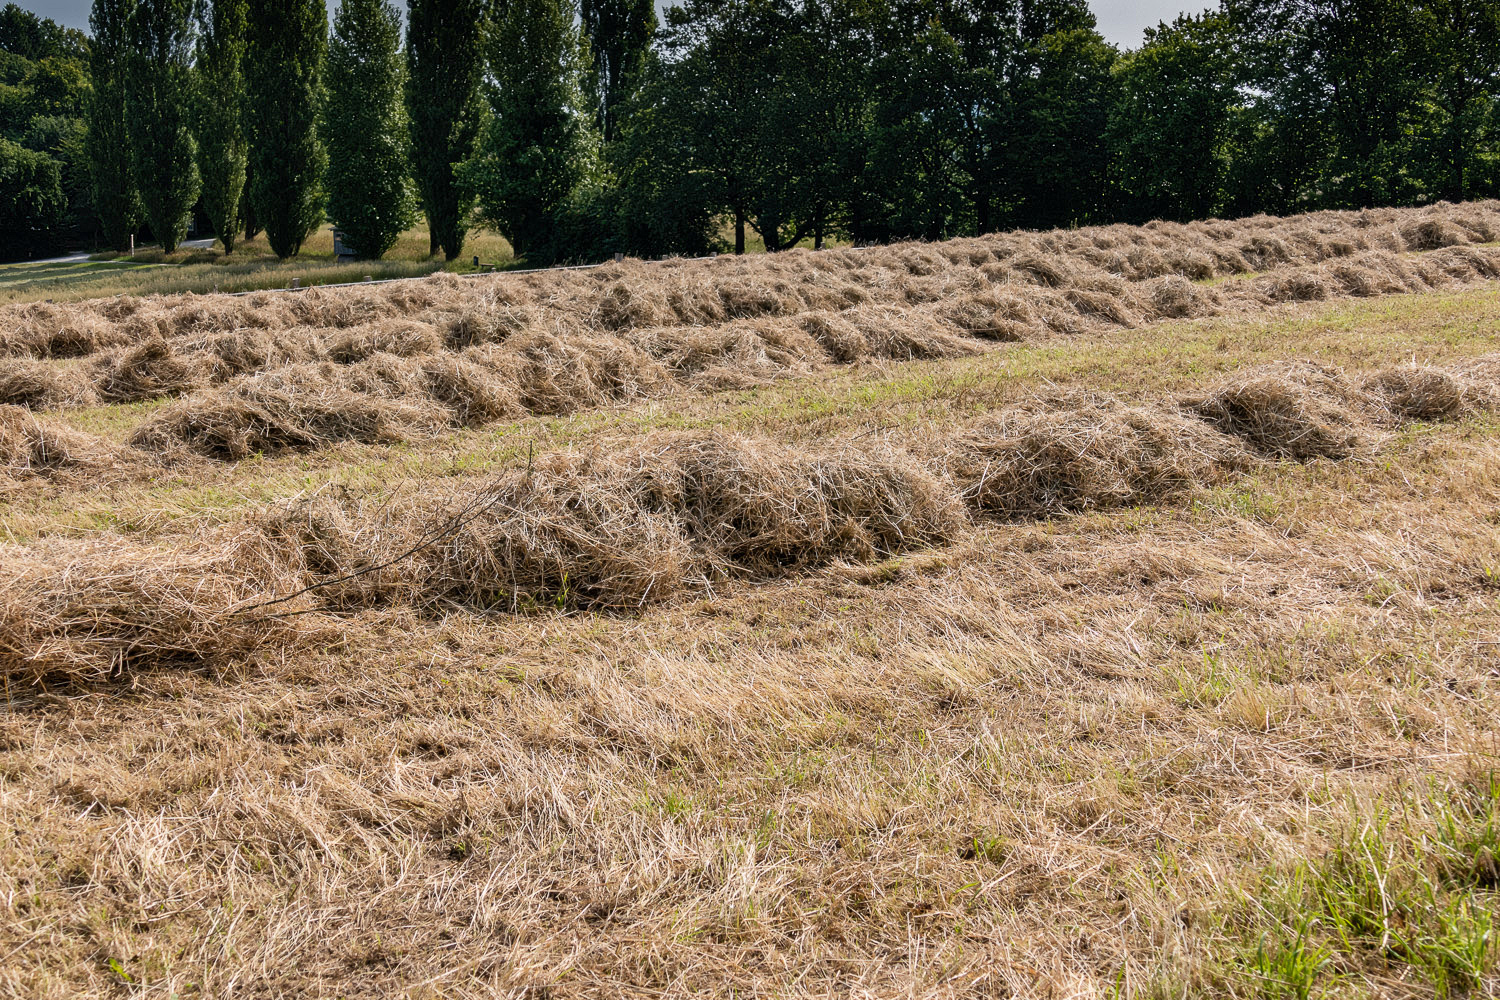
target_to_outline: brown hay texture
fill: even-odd
[[[687,390],[745,389],[828,365],[872,360],[921,361],[972,355],[994,343],[1097,332],[1297,302],[1411,292],[1500,276],[1500,250],[1477,244],[1500,227],[1500,202],[1403,210],[995,235],[956,241],[704,260],[626,261],[593,269],[461,279],[451,274],[382,286],[243,296],[175,296],[0,309],[0,400],[40,410],[186,394],[184,401],[155,415],[136,437],[140,446],[233,459],[256,452],[316,448],[338,440],[386,441],[528,414],[559,415]]]
[[[1338,370],[1304,362],[1288,362],[1261,366],[1234,374],[1203,396],[1186,401],[1186,407],[1223,432],[1241,438],[1255,450],[1270,457],[1304,461],[1316,458],[1341,459],[1352,455],[1367,443],[1367,416],[1380,410],[1379,402],[1347,381]]]
[[[1169,409],[1127,405],[1104,393],[1076,392],[1038,398],[979,420],[950,443],[945,461],[967,504],[982,515],[1008,520],[1072,514],[1133,504],[1157,502],[1188,489],[1218,481],[1228,473],[1245,469],[1252,459],[1235,439]]]
[[[1459,373],[1427,366],[1412,365],[1384,370],[1371,377],[1361,386],[1365,391],[1380,399],[1395,418],[1415,420],[1447,420],[1456,419],[1480,410],[1494,408],[1498,401],[1493,385]]]
[[[31,474],[52,474],[62,470],[90,464],[99,458],[101,449],[97,442],[82,433],[55,427],[42,421],[25,408],[0,403],[0,474],[13,477]]]
[[[95,387],[100,400],[110,403],[128,403],[182,394],[196,388],[202,381],[202,366],[196,357],[177,355],[164,339],[157,337],[106,360],[99,368]]]
[[[1098,392],[1063,391],[1040,395],[974,420],[913,451],[850,440],[809,448],[726,432],[666,432],[551,453],[472,485],[455,488],[430,481],[385,497],[326,492],[252,508],[241,521],[147,544],[109,534],[83,539],[52,538],[0,548],[0,670],[5,676],[90,682],[144,666],[224,662],[298,644],[330,624],[327,615],[395,605],[438,617],[455,608],[517,612],[575,608],[629,612],[733,580],[766,580],[843,561],[868,562],[948,541],[962,533],[970,515],[1005,520],[1049,518],[1165,501],[1253,467],[1259,459],[1347,458],[1358,453],[1391,421],[1456,417],[1493,403],[1500,364],[1492,355],[1452,369],[1385,369],[1356,386],[1340,370],[1287,361],[1234,373],[1183,405],[1131,404]],[[280,383],[281,396],[244,397],[240,405],[259,414],[253,422],[178,408],[178,419],[197,421],[189,437],[200,450],[238,456],[302,437],[347,433],[321,422],[352,419],[325,372],[356,368],[367,389],[359,398],[395,407],[369,415],[357,434],[377,437],[414,382],[441,377],[456,387],[486,368],[445,355],[414,360],[380,354],[355,366],[308,366]],[[100,446],[86,436],[56,432],[23,408],[0,407],[0,467],[16,477],[96,462]],[[501,413],[513,402],[501,399],[481,404]],[[453,399],[484,397],[455,387]]]
[[[235,532],[211,545],[190,545],[164,550],[112,537],[92,539],[48,539],[29,546],[0,545],[0,674],[32,680],[61,677],[76,682],[98,681],[142,665],[199,664],[249,656],[262,646],[288,643],[300,627],[290,619],[233,615],[239,604],[287,586],[279,555],[254,533]]]
[[[339,607],[400,598],[415,605],[450,604],[511,610],[551,606],[632,609],[729,577],[767,578],[840,559],[869,559],[950,538],[963,520],[944,485],[906,456],[808,452],[728,433],[657,435],[646,442],[617,449],[558,453],[444,502],[422,497],[372,510],[363,504],[322,496],[271,511],[262,524],[306,554],[309,572],[334,580],[386,563],[430,537],[440,540],[395,565],[324,588],[322,597]]]

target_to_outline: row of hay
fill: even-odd
[[[0,309],[0,356],[69,359],[166,340],[177,354],[218,335],[252,331],[294,342],[291,361],[337,359],[340,351],[418,354],[442,341],[456,349],[530,330],[611,332],[668,326],[714,327],[738,320],[785,318],[808,312],[839,312],[860,306],[907,308],[951,300],[997,287],[1118,295],[1118,288],[1170,277],[1191,281],[1320,265],[1370,254],[1398,255],[1491,242],[1500,226],[1500,202],[1409,209],[1133,227],[1122,225],[1045,233],[1008,233],[946,242],[701,260],[628,261],[589,270],[466,278],[444,275],[369,288],[312,289],[302,293],[121,298],[68,305],[41,303]],[[341,331],[373,331],[363,344],[361,332],[339,340]],[[380,331],[392,323],[407,325],[393,334]],[[403,350],[391,341],[411,340]]]
[[[306,449],[342,440],[382,442],[529,415],[556,415],[683,391],[751,387],[826,363],[873,356],[902,360],[951,357],[980,350],[978,342],[954,334],[933,320],[923,321],[875,307],[840,314],[809,314],[797,327],[748,321],[717,328],[668,328],[630,332],[622,336],[524,333],[501,342],[408,357],[381,352],[341,365],[328,361],[290,365],[203,390],[152,415],[131,439],[136,447],[167,455],[180,448],[216,459],[235,460],[254,454]]]
[[[554,415],[692,389],[745,388],[830,363],[847,363],[869,357],[903,360],[951,357],[981,350],[981,339],[1015,340],[1112,324],[1131,325],[1168,316],[1187,317],[1234,308],[1263,308],[1281,301],[1365,293],[1378,276],[1381,291],[1422,289],[1500,275],[1500,252],[1461,248],[1406,265],[1407,276],[1371,256],[1339,266],[1336,273],[1293,271],[1215,289],[1192,285],[1183,279],[1160,279],[1137,288],[1042,289],[1030,297],[991,291],[925,309],[904,312],[873,306],[804,314],[794,323],[742,321],[715,328],[658,327],[607,334],[517,333],[503,340],[408,357],[381,352],[345,364],[305,363],[248,376],[200,393],[154,414],[132,439],[136,447],[168,455],[179,448],[220,460],[311,448],[343,440],[381,442],[533,414]],[[179,358],[139,349],[128,363],[109,369],[115,381],[160,386],[182,368]]]
[[[613,368],[642,386],[641,396],[668,389],[671,379],[694,388],[746,387],[821,363],[850,363],[866,358],[904,360],[949,357],[981,349],[981,341],[1013,341],[1268,307],[1284,302],[1422,291],[1500,276],[1500,249],[1457,247],[1409,259],[1383,250],[1207,288],[1174,275],[1133,284],[1111,275],[1076,268],[1065,284],[1020,285],[1015,272],[989,265],[990,286],[904,307],[869,305],[803,312],[791,318],[736,320],[717,326],[641,326],[606,333],[557,316],[551,328],[528,328],[511,313],[469,310],[442,329],[416,320],[386,320],[345,329],[282,331],[247,329],[169,341],[160,336],[79,363],[0,357],[0,402],[40,410],[107,403],[125,403],[185,394],[245,377],[301,367],[303,373],[278,375],[268,387],[242,385],[218,394],[229,412],[251,420],[241,404],[289,380],[307,383],[306,365],[322,364],[324,383],[358,381],[357,373],[339,377],[327,365],[358,365],[386,357],[423,359],[454,352],[510,382],[491,391],[517,397],[526,413],[552,413],[615,402],[631,394],[579,384],[588,377],[566,377],[557,393],[548,384],[562,369]],[[429,413],[427,424],[454,423]]]
[[[1410,416],[1449,417],[1495,405],[1499,364],[1490,358],[1465,372],[1418,367],[1385,370],[1357,385],[1338,371],[1300,362],[1248,370],[1175,405],[1130,405],[1100,393],[1053,393],[981,418],[916,453],[844,443],[815,451],[727,433],[662,433],[613,448],[566,451],[457,492],[425,490],[379,501],[326,494],[262,507],[237,524],[168,548],[109,537],[0,548],[0,670],[7,678],[93,680],[139,665],[233,659],[319,632],[316,614],[396,604],[441,613],[450,608],[509,611],[548,608],[639,609],[729,578],[763,579],[840,560],[871,560],[950,539],[972,516],[1005,520],[1040,518],[1163,501],[1273,458],[1346,458],[1373,441],[1381,426]]]

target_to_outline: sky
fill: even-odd
[[[1164,20],[1170,21],[1185,9],[1196,10],[1209,5],[1207,0],[1200,0],[1195,4],[1184,5],[1183,0],[1096,0],[1091,4],[1098,18],[1100,31],[1106,39],[1128,49],[1140,45],[1144,29]],[[18,0],[19,5],[68,26],[86,30],[91,0]],[[335,0],[328,0],[330,7],[335,6]]]

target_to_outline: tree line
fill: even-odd
[[[1500,0],[1237,0],[1151,28],[1132,52],[1107,44],[1084,0],[683,0],[659,22],[650,0],[410,0],[406,26],[389,0],[341,0],[330,26],[321,0],[95,0],[89,37],[9,6],[0,11],[0,235],[1,253],[90,229],[118,248],[143,224],[170,250],[196,209],[226,244],[263,231],[278,256],[295,256],[313,229],[331,220],[362,256],[381,257],[420,215],[428,219],[432,252],[459,257],[469,226],[493,228],[533,263],[731,250],[757,239],[770,251],[835,238],[864,242],[941,238],[1008,229],[1413,204],[1494,194],[1500,183]]]

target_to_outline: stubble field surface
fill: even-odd
[[[1413,210],[999,236],[937,244],[624,265],[536,275],[442,276],[363,289],[104,300],[0,307],[0,991],[17,997],[142,996],[1428,997],[1494,993],[1500,854],[1496,727],[1500,626],[1500,203]]]

